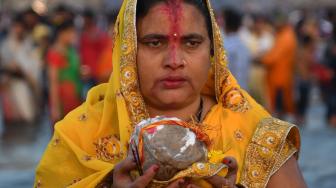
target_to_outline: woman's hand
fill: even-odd
[[[236,181],[238,169],[238,165],[236,161],[233,157],[226,157],[225,159],[224,157],[223,163],[227,165],[228,167],[228,173],[226,177],[223,177],[216,175],[206,179],[207,182],[211,184],[214,188],[236,188]],[[199,187],[193,184],[191,184],[186,187],[188,188],[199,188]]]
[[[232,157],[226,157],[225,159],[224,157],[223,163],[227,165],[228,167],[228,175],[227,173],[226,177],[221,177],[216,175],[212,177],[207,179],[207,180],[213,187],[218,188],[235,188],[236,186],[236,182],[238,169],[238,165],[236,160]]]
[[[127,158],[118,164],[117,164],[113,172],[113,183],[112,188],[144,188],[149,185],[152,180],[156,174],[160,166],[154,165],[145,171],[144,174],[133,181],[130,175],[130,171],[136,169],[136,164],[132,159],[128,158]],[[182,186],[184,183],[184,179],[179,179],[181,180],[177,180],[170,184],[167,188],[179,188],[181,184]]]

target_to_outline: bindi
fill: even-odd
[[[178,61],[177,56],[177,50],[179,46],[180,42],[181,34],[181,29],[180,29],[182,14],[182,0],[169,0],[166,2],[168,3],[163,6],[161,10],[168,16],[170,24],[169,33],[169,43],[170,57],[175,65],[177,62],[175,61]]]

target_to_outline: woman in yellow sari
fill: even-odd
[[[154,165],[141,176],[135,179],[130,178],[129,172],[135,168],[134,162],[127,158],[129,140],[134,127],[141,121],[158,115],[178,118],[187,121],[196,121],[206,127],[204,130],[211,140],[208,150],[216,163],[223,161],[229,167],[227,175],[220,175],[208,170],[202,178],[187,180],[182,178],[171,183],[169,187],[232,187],[305,187],[297,162],[300,140],[298,130],[295,126],[272,117],[245,92],[239,86],[227,68],[226,58],[219,29],[215,21],[214,13],[209,0],[137,0],[124,0],[116,23],[113,53],[113,72],[108,83],[97,86],[90,91],[85,103],[70,113],[61,121],[56,124],[54,135],[37,169],[35,187],[145,187],[149,185],[158,167]],[[194,177],[205,172],[195,170],[185,173],[185,177]]]

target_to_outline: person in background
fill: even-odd
[[[261,15],[254,15],[254,23],[252,28],[251,37],[254,38],[255,44],[255,48],[251,49],[252,55],[252,60],[253,58],[252,64],[250,68],[249,83],[249,90],[251,95],[263,106],[267,106],[266,87],[266,80],[265,82],[266,75],[266,71],[264,65],[260,62],[260,58],[264,56],[274,45],[274,40],[273,29],[270,25],[265,16]]]
[[[32,9],[30,8],[28,9],[23,12],[23,16],[24,22],[26,26],[27,32],[28,34],[32,34],[33,31],[36,26],[40,24],[40,16]]]
[[[248,78],[251,59],[250,53],[248,49],[245,45],[240,37],[238,32],[240,28],[242,19],[241,15],[235,10],[231,9],[224,10],[225,29],[224,46],[227,52],[228,61],[230,62],[229,65],[230,70],[237,80],[243,89],[248,90]]]
[[[258,57],[263,55],[269,51],[273,47],[274,43],[274,33],[273,35],[274,30],[269,21],[266,17],[265,15],[256,15],[254,19],[255,21],[254,20],[253,32],[257,39],[257,47],[255,53],[256,56]]]
[[[276,33],[274,45],[272,49],[261,58],[261,62],[266,66],[267,71],[266,75],[268,95],[269,99],[269,108],[271,112],[277,116],[281,117],[286,118],[291,121],[294,120],[294,115],[295,109],[293,96],[294,82],[294,65],[297,52],[296,51],[297,46],[296,37],[293,29],[291,25],[289,24],[285,15],[279,14],[281,15],[276,16],[275,25]]]
[[[5,127],[3,119],[2,104],[0,99],[0,139],[1,139],[4,133],[5,129]],[[0,90],[1,92],[1,87]]]
[[[107,82],[109,78],[113,68],[112,60],[113,48],[113,32],[117,15],[113,10],[112,13],[108,15],[108,37],[105,48],[101,54],[99,60],[98,59],[97,78],[98,82],[101,83]]]
[[[3,106],[1,98],[2,98],[1,94],[0,95],[0,140],[5,130],[4,120],[3,113]],[[3,26],[3,14],[4,13],[0,12],[0,42],[1,44],[3,37],[4,39],[5,34],[5,30]],[[2,62],[0,60],[0,93],[4,93],[3,92],[3,77],[4,71],[2,66]],[[0,58],[1,60],[1,56]]]
[[[84,20],[84,26],[83,31],[80,37],[80,43],[79,47],[80,51],[81,67],[82,79],[84,84],[83,89],[83,93],[82,97],[85,98],[85,95],[90,88],[97,84],[98,77],[97,72],[97,68],[98,60],[106,47],[108,39],[107,34],[100,29],[98,27],[96,23],[94,14],[92,10],[86,9],[83,14]]]
[[[76,39],[76,34],[74,26],[72,20],[67,20],[56,27],[56,31],[55,40],[51,47],[47,53],[47,58],[49,78],[50,96],[50,105],[51,119],[53,123],[59,120],[66,114],[78,106],[81,102],[80,97],[81,91],[80,70],[79,66],[80,66],[78,54],[73,46],[74,42]]]
[[[248,48],[252,56],[257,53],[256,52],[258,47],[257,40],[257,38],[254,33],[254,21],[252,16],[247,14],[246,13],[243,17],[242,21],[242,25],[240,29],[239,34],[241,38],[244,43]]]
[[[62,23],[67,20],[73,20],[75,16],[73,12],[74,12],[71,8],[63,4],[61,4],[55,8],[53,12],[53,14],[50,21],[54,25],[60,25]]]
[[[310,90],[312,82],[312,68],[317,62],[315,55],[316,55],[316,44],[314,40],[314,38],[309,35],[306,35],[302,37],[301,46],[298,52],[296,70],[298,78],[297,77],[298,87],[298,98],[296,108],[297,106],[297,120],[298,124],[304,124],[304,118],[308,107],[309,101]]]
[[[325,93],[325,101],[327,105],[327,119],[330,125],[334,127],[336,127],[336,20],[335,18],[333,34],[330,42],[329,43],[325,53],[325,57],[324,64],[329,70],[330,74],[330,78],[326,80],[324,84],[322,86],[323,93]]]
[[[1,98],[2,100],[2,95],[1,95],[3,92],[3,78],[4,72],[1,61],[0,62],[0,139],[1,139],[5,131],[5,127],[3,113],[3,106],[2,102]]]
[[[48,84],[48,75],[47,70],[48,68],[46,60],[46,54],[48,49],[50,45],[51,33],[52,35],[51,29],[49,26],[42,24],[38,24],[40,25],[35,26],[33,32],[32,30],[32,35],[34,39],[38,55],[41,60],[41,75],[40,84],[42,89],[40,94],[39,101],[40,112],[43,112],[47,107],[48,109],[47,103],[48,105]],[[42,115],[44,113],[39,113]]]
[[[1,46],[1,58],[4,68],[8,74],[7,81],[2,97],[4,108],[5,119],[9,121],[31,123],[36,119],[36,108],[37,94],[40,89],[38,82],[40,71],[40,60],[34,47],[30,41],[26,37],[26,33],[25,26],[22,14],[18,14],[15,18],[10,29],[10,33]]]

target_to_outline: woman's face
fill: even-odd
[[[75,28],[71,27],[67,29],[62,32],[61,36],[61,40],[62,40],[64,44],[68,45],[72,45],[75,44],[76,38],[76,33]]]
[[[138,45],[137,60],[138,72],[140,83],[140,88],[147,105],[156,108],[164,110],[181,108],[195,101],[199,96],[201,91],[207,80],[208,73],[210,66],[210,41],[206,25],[205,19],[199,10],[192,5],[184,3],[179,4],[169,3],[159,3],[151,8],[145,17],[139,19],[137,25]]]

